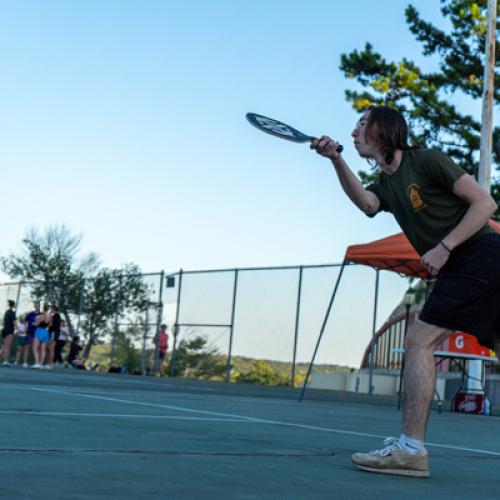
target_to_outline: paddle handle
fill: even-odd
[[[343,145],[339,145],[336,150],[336,152],[340,154],[344,149]],[[311,142],[316,139],[318,138],[310,136],[309,137],[310,142]]]

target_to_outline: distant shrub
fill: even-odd
[[[271,386],[285,386],[289,384],[289,376],[286,374],[274,369],[267,361],[261,360],[254,360],[251,365],[250,370],[245,373],[240,373],[235,377],[235,381],[239,383],[253,384],[257,384]]]

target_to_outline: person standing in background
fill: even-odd
[[[27,335],[26,340],[29,345],[32,345],[33,341],[35,335],[36,327],[35,323],[37,318],[40,313],[40,303],[35,301],[34,306],[34,310],[27,314],[25,318],[25,331]]]
[[[8,308],[4,315],[4,319],[2,333],[3,344],[2,348],[1,353],[4,359],[3,366],[10,366],[9,360],[13,337],[17,323],[16,320],[15,305],[15,301],[11,300],[7,301]]]
[[[23,367],[28,367],[28,357],[29,353],[30,343],[28,343],[28,337],[26,327],[26,323],[22,317],[20,317],[17,323],[17,339],[18,343],[16,351],[15,363],[13,364],[18,365],[20,362],[22,356],[23,360]]]
[[[164,375],[163,368],[165,359],[168,348],[168,339],[169,337],[167,331],[167,324],[161,324],[160,329],[154,338],[154,343],[159,353],[157,372],[159,372],[160,376]]]
[[[50,369],[53,368],[54,359],[55,355],[55,351],[56,343],[60,336],[61,318],[58,307],[53,304],[50,307],[50,321],[48,329],[49,333],[49,341],[47,344],[47,357],[46,368]]]
[[[56,340],[54,358],[54,362],[57,367],[63,363],[62,352],[69,336],[69,330],[64,319],[61,319],[60,331],[58,339]]]
[[[49,338],[48,326],[50,322],[49,306],[44,304],[44,311],[39,313],[35,321],[35,325],[36,329],[33,344],[33,352],[35,360],[35,364],[31,367],[36,368],[43,368],[46,354],[46,349]]]

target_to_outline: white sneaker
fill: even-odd
[[[4,361],[3,366],[11,366],[11,365],[8,361]]]
[[[22,367],[24,368],[28,368],[30,366],[26,363],[23,363]]]
[[[52,370],[53,369],[53,365],[45,365],[42,367],[48,370]]]
[[[31,364],[31,368],[33,368],[37,369],[41,368],[41,365],[37,363],[36,363],[32,365]]]

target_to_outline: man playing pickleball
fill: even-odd
[[[336,149],[339,144],[325,135],[311,142],[311,149],[331,160],[343,189],[354,204],[370,217],[381,211],[391,212],[407,237],[421,257],[421,265],[438,280],[419,317],[408,329],[405,344],[405,397],[401,438],[387,438],[384,448],[367,453],[355,453],[351,460],[360,468],[371,472],[422,477],[429,477],[428,457],[424,444],[426,425],[435,389],[436,372],[432,351],[454,330],[465,331],[476,336],[482,345],[494,349],[498,357],[500,353],[500,235],[487,225],[497,206],[491,196],[477,184],[475,180],[443,154],[434,150],[412,148],[407,145],[408,130],[404,117],[397,111],[385,106],[374,106],[364,113],[352,133],[355,148],[360,156],[374,162],[378,168],[378,180],[365,188]]]

